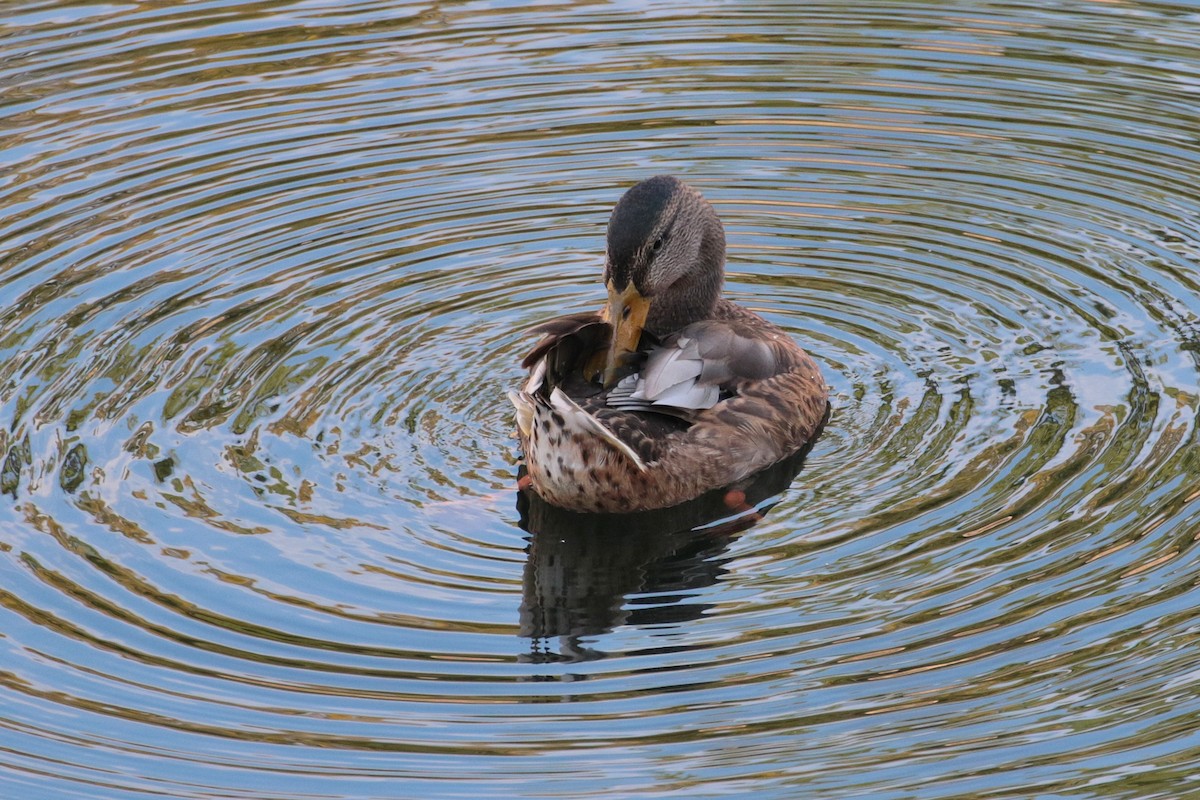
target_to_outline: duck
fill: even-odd
[[[737,484],[812,444],[829,413],[829,391],[816,361],[782,329],[756,313],[722,296],[726,261],[726,236],[718,214],[700,192],[674,176],[660,175],[637,182],[621,196],[609,217],[603,278],[608,300],[600,309],[551,318],[528,331],[541,337],[520,363],[529,372],[520,387],[507,393],[516,411],[517,435],[526,466],[520,484],[553,506],[577,512],[616,514],[670,508],[717,490],[736,492]]]

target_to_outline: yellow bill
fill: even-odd
[[[603,372],[603,383],[606,388],[616,382],[616,373],[625,362],[625,358],[637,350],[641,335],[650,307],[651,301],[640,294],[631,280],[623,291],[618,292],[612,283],[608,284],[609,301],[606,310],[606,317],[614,329]]]

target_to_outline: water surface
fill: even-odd
[[[0,787],[28,798],[758,797],[935,798],[1181,797],[1198,790],[1200,678],[1196,657],[1200,476],[1196,440],[1200,241],[1200,8],[1184,2],[567,3],[194,2],[190,3],[9,3],[0,22],[0,726]],[[607,210],[633,181],[666,171],[694,183],[716,204],[730,239],[729,295],[783,326],[815,354],[830,381],[835,413],[802,470],[762,489],[759,518],[600,532],[517,506],[514,420],[502,393],[519,379],[525,328],[551,315],[596,307]]]

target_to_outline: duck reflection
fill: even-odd
[[[530,490],[519,491],[517,502],[521,527],[531,534],[523,580],[523,599],[520,611],[520,635],[532,641],[531,652],[522,659],[532,663],[593,660],[604,654],[581,644],[583,639],[605,633],[621,625],[673,625],[699,617],[710,605],[685,601],[697,591],[716,582],[725,571],[725,550],[741,533],[756,524],[773,504],[765,502],[786,490],[803,465],[807,449],[754,476],[745,485],[709,493],[687,503],[667,509],[627,514],[588,514],[568,511],[549,505]],[[654,595],[636,599],[629,595]]]

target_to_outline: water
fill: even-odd
[[[1187,2],[982,2],[754,4],[278,2],[8,3],[0,20],[0,776],[4,796],[37,798],[752,797],[945,798],[1182,797],[1200,790],[1198,631],[1200,210],[1200,8]],[[596,307],[607,210],[633,181],[663,171],[689,179],[715,203],[730,236],[729,294],[785,327],[818,358],[831,385],[835,414],[801,471],[762,489],[762,515],[688,531],[692,521],[660,520],[641,530],[599,531],[531,509],[520,528],[512,415],[502,393],[519,379],[525,328],[553,314]]]

